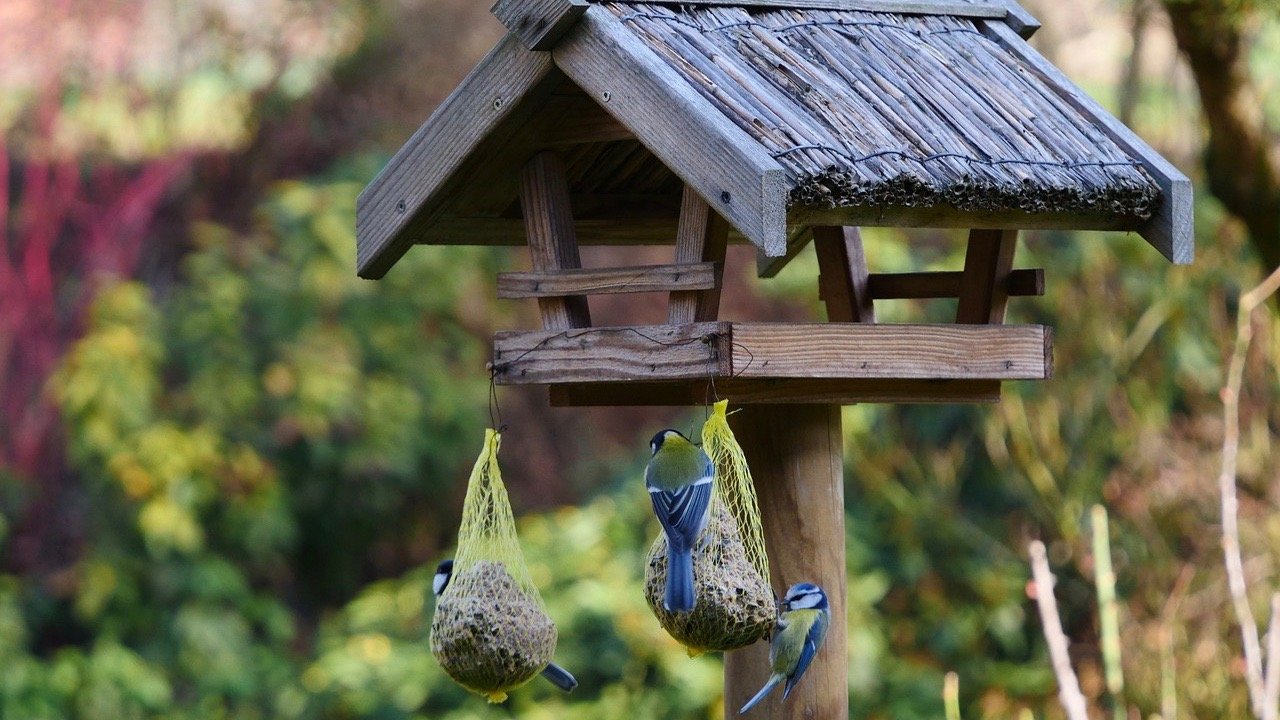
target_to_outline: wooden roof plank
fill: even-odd
[[[1139,161],[1156,182],[1162,193],[1162,200],[1151,218],[1136,228],[1137,232],[1174,264],[1190,264],[1194,256],[1193,210],[1193,190],[1189,179],[1134,132],[1098,104],[1051,63],[1020,38],[1009,24],[996,21],[978,20],[979,29],[1012,55],[1024,63],[1075,109],[1094,123],[1121,148]]]
[[[724,116],[604,7],[590,6],[580,22],[552,53],[558,67],[636,134],[637,139],[702,196],[711,207],[772,258],[786,251],[786,208],[789,189],[783,169],[761,145]]]
[[[516,35],[528,49],[538,51],[550,50],[579,19],[589,6],[586,0],[498,0],[490,10],[510,32]]]
[[[415,241],[412,225],[428,213],[426,205],[474,151],[515,109],[520,99],[553,74],[554,65],[549,54],[526,50],[517,37],[508,34],[456,88],[362,192],[357,201],[357,273],[364,278],[380,278]]]
[[[840,11],[879,12],[909,15],[944,15],[960,17],[1004,19],[1011,10],[1002,2],[933,2],[929,0],[641,0],[647,4],[693,6],[720,6],[771,9],[810,9]]]

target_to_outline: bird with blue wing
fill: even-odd
[[[655,513],[666,536],[668,552],[664,607],[671,612],[685,612],[694,609],[696,602],[692,553],[708,521],[715,467],[708,456],[681,433],[673,429],[666,429],[654,435],[650,443],[652,454],[645,471],[645,480]]]
[[[570,692],[576,688],[578,683],[575,677],[565,669],[551,661],[539,674],[565,692]],[[447,559],[438,564],[433,578],[432,585],[433,595],[438,599],[449,585],[452,578],[454,563],[453,559]]]
[[[784,684],[784,701],[788,697],[807,669],[821,646],[830,623],[830,613],[828,599],[820,587],[811,583],[799,583],[790,587],[784,597],[770,648],[771,675],[761,690],[740,709],[739,714],[745,714],[761,701],[779,684]]]

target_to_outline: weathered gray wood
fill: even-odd
[[[692,188],[685,185],[676,238],[675,259],[677,263],[711,262],[722,268],[726,259],[728,224],[722,220]],[[718,282],[713,288],[701,291],[672,290],[669,299],[668,324],[711,321],[717,319],[720,296],[720,286]]]
[[[418,237],[420,244],[445,245],[522,246],[527,242],[523,221],[519,218],[471,218],[443,217],[436,221]],[[591,219],[575,218],[575,227],[579,245],[629,246],[636,245],[671,244],[675,236],[677,223],[674,216],[667,218],[640,218],[627,220]]]
[[[515,34],[529,50],[550,50],[584,13],[588,4],[585,0],[497,0],[490,10],[511,33]]]
[[[665,291],[676,289],[691,291],[711,289],[718,286],[720,269],[714,262],[619,267],[602,269],[582,269],[551,272],[510,272],[498,274],[497,297],[503,299]]]
[[[697,323],[693,324],[582,329],[561,332],[513,331],[495,335],[495,380],[501,384],[546,384],[592,382],[635,382],[658,379],[685,380],[730,377],[741,380],[790,378],[908,380],[986,380],[1043,379],[1051,376],[1051,331],[1039,325],[888,325],[853,323]]]
[[[1028,39],[1032,36],[1041,28],[1041,24],[1036,17],[1024,8],[1015,0],[997,0],[1008,10],[1008,15],[1005,19],[1006,23],[1023,39]]]
[[[978,379],[1043,379],[1051,376],[1050,330],[1039,325],[929,325],[838,323],[732,323],[734,378],[789,378]]]
[[[956,322],[966,324],[1001,324],[1004,319],[1008,296],[1007,288],[1017,241],[1017,230],[994,230],[976,229],[970,232],[957,307]]]
[[[963,273],[958,271],[937,271],[910,273],[870,273],[868,280],[869,291],[872,299],[919,299],[956,298],[960,296]],[[1019,269],[1009,272],[1004,292],[1010,296],[1040,296],[1044,294],[1044,271],[1040,269]]]
[[[850,207],[824,208],[793,206],[788,213],[789,239],[786,253],[776,258],[759,257],[757,272],[760,278],[774,277],[795,257],[801,252],[812,236],[810,229],[822,226],[896,227],[937,228],[1055,229],[1140,231],[1145,222],[1137,218],[1120,217],[1108,214],[1086,215],[1063,213],[1034,214],[1013,210],[996,212],[988,211],[966,211],[946,206],[920,207]]]
[[[521,203],[533,266],[538,271],[557,271],[581,267],[580,259],[563,164],[554,153],[544,152],[535,156],[526,165],[522,173]],[[586,296],[572,295],[561,297],[540,297],[538,301],[544,328],[550,330],[587,327],[591,324]]]
[[[826,304],[828,320],[832,322],[875,322],[874,308],[869,288],[869,275],[861,238],[857,228],[824,226],[813,229],[815,246],[820,272],[819,282],[822,298]]]
[[[709,377],[729,374],[731,331],[727,323],[694,323],[696,324],[576,329],[563,331],[508,331],[495,334],[493,362],[494,379],[497,384],[544,384],[570,382],[628,382]]]
[[[514,36],[507,36],[493,49],[415,133],[357,199],[357,270],[360,277],[380,278],[416,240],[414,230],[433,209],[426,206],[429,199],[440,203],[438,193],[478,145],[515,112],[521,101],[554,73],[554,66],[549,55],[527,51]]]
[[[1194,256],[1193,193],[1189,179],[1136,134],[1089,97],[1056,67],[1021,39],[1009,25],[1002,22],[979,20],[979,29],[1019,60],[1051,87],[1070,105],[1100,127],[1118,146],[1138,160],[1160,187],[1163,197],[1153,216],[1136,229],[1139,234],[1175,264],[1189,264]]]
[[[598,383],[577,383],[550,385],[549,392],[551,405],[559,407],[588,406],[675,406],[702,405],[715,394],[732,398],[735,405],[752,404],[805,403],[813,402],[845,405],[861,403],[994,403],[1000,399],[1000,381],[941,380],[825,379],[794,378],[784,379],[760,379],[716,378],[713,392],[706,379],[665,382]]]
[[[730,6],[754,8],[803,9],[880,12],[914,15],[947,15],[961,17],[1004,19],[1010,11],[1000,2],[932,2],[928,0],[644,0],[652,4],[722,6]]]
[[[593,5],[552,53],[556,63],[569,77],[600,101],[604,109],[630,128],[644,145],[709,202],[710,206],[769,256],[785,253],[787,186],[782,168],[757,142],[730,121],[605,8]]]
[[[584,95],[564,98],[557,98],[555,102],[563,108],[560,117],[547,129],[544,140],[546,146],[551,147],[598,142],[609,142],[634,139],[634,135],[628,128],[606,112],[593,100]]]

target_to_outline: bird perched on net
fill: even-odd
[[[708,520],[715,469],[710,457],[675,429],[667,429],[655,434],[650,443],[652,454],[645,471],[645,480],[655,513],[666,535],[668,554],[664,607],[671,612],[691,611],[696,604],[692,552]]]
[[[565,669],[551,661],[540,673],[543,677],[565,692],[570,692],[576,688],[578,683],[575,677]],[[451,582],[454,563],[453,559],[447,559],[438,564],[432,583],[433,596],[439,598]]]
[[[820,587],[811,583],[798,583],[789,588],[783,600],[780,615],[775,628],[770,651],[771,676],[759,692],[740,709],[739,713],[744,714],[766,697],[779,684],[784,683],[784,700],[788,697],[811,663],[825,637],[830,621],[828,598]]]

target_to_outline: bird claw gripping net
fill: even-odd
[[[727,422],[727,401],[718,401],[702,430],[702,447],[715,467],[709,522],[693,552],[696,604],[690,612],[670,612],[662,606],[667,568],[665,534],[661,533],[649,552],[645,582],[646,601],[664,629],[694,655],[709,651],[725,651],[744,647],[771,635],[777,614],[776,601],[772,591],[758,503],[747,461]]]
[[[466,689],[487,697],[491,703],[505,700],[506,692],[532,679],[551,661],[558,634],[530,577],[516,533],[511,507],[497,461],[501,435],[491,428],[486,430],[484,447],[469,477],[452,579],[438,601],[431,628],[430,644],[433,653],[447,674]]]

